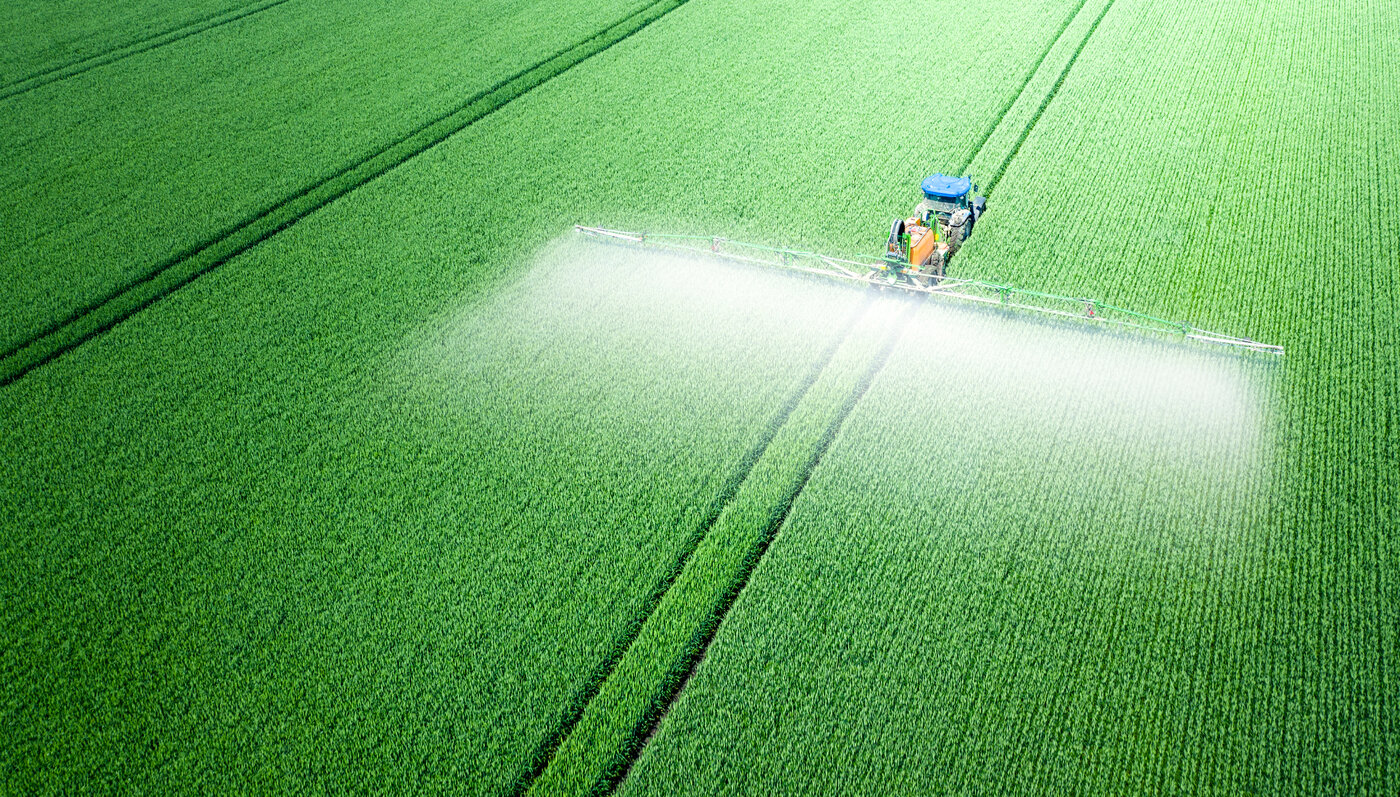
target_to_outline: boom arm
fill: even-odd
[[[1148,332],[1182,336],[1186,339],[1243,350],[1284,355],[1284,347],[1201,329],[1187,323],[1171,321],[1121,308],[1093,299],[1057,295],[983,281],[945,277],[936,284],[924,285],[903,281],[887,282],[879,278],[893,269],[910,274],[912,270],[879,258],[856,260],[837,258],[813,252],[743,243],[719,237],[627,232],[598,227],[575,225],[575,230],[583,235],[628,244],[687,252],[773,267],[845,281],[879,285],[883,287],[1073,319],[1105,326],[1129,328]]]

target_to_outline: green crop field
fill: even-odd
[[[1212,0],[562,0],[21,1],[0,8],[0,457],[0,714],[0,792],[622,794],[1397,794],[1400,779],[1400,6],[1375,0],[1243,4]],[[988,207],[948,274],[1038,292],[1088,300],[1284,347],[1282,356],[784,270],[774,249],[876,257],[933,172],[973,176]],[[762,264],[583,237],[574,224],[745,241],[771,250]]]

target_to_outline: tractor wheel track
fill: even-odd
[[[286,3],[291,0],[266,1],[223,9],[135,41],[120,45],[109,50],[32,73],[0,87],[0,100],[7,99],[58,81],[67,79],[106,65],[194,36]]]
[[[776,518],[763,532],[759,546],[739,575],[716,615],[701,631],[698,643],[659,706],[636,733],[621,768],[605,783],[604,793],[613,794],[625,780],[698,668],[729,612],[749,582],[758,565],[782,530],[793,507],[848,418],[883,369],[912,317],[912,310],[901,320],[896,331],[873,358],[867,370],[818,443],[795,488],[788,496]],[[1073,65],[1113,3],[1109,0],[1100,11],[1020,135],[987,189],[988,194],[1037,123],[1065,80]],[[988,128],[968,158],[968,165],[977,157],[1015,104],[1020,99],[1048,56],[1088,2],[1081,0],[1040,55],[1015,94]],[[554,743],[556,749],[572,726],[572,722],[563,728]],[[538,777],[548,763],[547,758],[540,762],[531,779]],[[586,705],[586,700],[578,706],[572,721],[577,722]],[[657,603],[666,594],[664,588],[654,596]],[[602,680],[591,690],[596,696]],[[609,671],[617,666],[614,660]]]
[[[894,329],[872,358],[856,385],[826,429],[805,465],[795,486],[787,495],[775,518],[763,531],[761,540],[723,600],[720,609],[702,631],[699,641],[656,711],[634,737],[622,768],[610,778],[604,793],[613,794],[628,775],[704,659],[712,642],[730,611],[749,582],[754,572],[785,524],[794,505],[852,412],[863,398],[888,361],[898,343],[903,337],[915,312],[923,302],[923,296],[910,300]]]
[[[977,143],[972,149],[958,172],[963,175],[971,165],[1014,106],[1020,99],[1054,47],[1063,38],[1065,33],[1089,0],[1081,0],[1061,25],[1055,36],[1051,38],[1039,56],[1026,74],[1018,90],[1009,98],[995,118],[987,127]]]
[[[1041,118],[1046,109],[1057,95],[1078,58],[1085,48],[1099,25],[1114,4],[1114,0],[1108,0],[1086,32],[1078,45],[1062,69],[1056,81],[1044,97],[1039,107],[1025,126],[1017,140],[996,172],[989,181],[984,194],[989,196]]]
[[[609,654],[569,702],[563,712],[559,723],[541,743],[532,757],[530,770],[516,781],[512,794],[524,795],[549,765],[565,739],[581,719],[588,704],[597,696],[605,682],[638,638],[642,627],[668,593],[703,540],[728,505],[733,502],[740,489],[777,435],[834,357],[870,304],[869,296],[850,313],[802,379],[766,425],[760,439],[750,450],[707,509],[703,520],[663,579],[652,592],[621,638],[616,641]]]
[[[425,123],[362,160],[356,162],[166,260],[150,270],[73,313],[0,356],[0,387],[10,384],[95,337],[349,193],[386,174],[545,83],[641,31],[690,0],[653,0],[583,39],[471,96],[456,108]]]

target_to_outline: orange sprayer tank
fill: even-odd
[[[924,265],[933,251],[937,243],[938,236],[931,228],[915,225],[915,219],[911,218],[906,221],[907,227],[910,233],[910,248],[909,261],[911,265],[917,268]]]

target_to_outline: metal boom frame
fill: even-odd
[[[1211,344],[1277,355],[1284,355],[1284,347],[1205,330],[1183,322],[1171,321],[1117,307],[1095,299],[1063,296],[977,280],[948,277],[927,285],[897,280],[897,273],[912,276],[920,273],[911,269],[900,268],[881,258],[858,260],[831,257],[819,253],[738,242],[721,237],[631,232],[575,224],[576,231],[587,236],[702,255],[709,255],[825,277],[1003,307],[1101,324],[1172,335]]]

